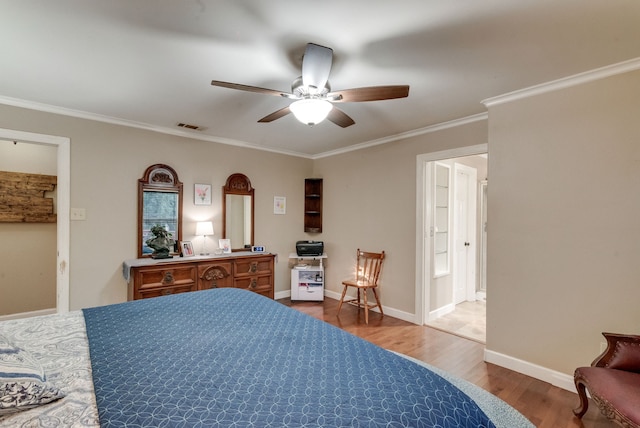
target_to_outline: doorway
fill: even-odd
[[[57,253],[56,262],[56,312],[61,313],[69,312],[69,264],[70,230],[69,212],[70,208],[70,139],[68,138],[0,128],[0,139],[28,143],[57,146],[57,204],[56,249]]]
[[[469,147],[418,156],[417,223],[416,264],[417,268],[416,299],[422,299],[416,302],[417,323],[427,325],[484,343],[486,339],[486,307],[481,290],[481,278],[486,268],[480,264],[486,258],[481,253],[483,238],[481,231],[486,231],[481,222],[481,212],[487,206],[481,203],[481,182],[486,181],[487,169],[487,145]],[[448,246],[442,243],[444,222],[435,218],[450,210],[447,232]],[[437,185],[436,180],[446,183],[450,189],[449,204],[442,202],[443,185]],[[443,180],[442,165],[450,165],[450,181]],[[447,256],[450,261],[445,263],[442,258],[446,248],[450,248]],[[441,266],[451,266],[448,270]]]

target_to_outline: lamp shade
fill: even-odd
[[[213,226],[211,221],[205,221],[201,222],[197,222],[196,227],[196,235],[208,236],[209,235],[214,235],[214,233]]]
[[[308,99],[304,99],[293,102],[290,106],[290,109],[298,120],[303,123],[311,126],[321,122],[326,118],[333,107],[331,103],[325,100],[315,99],[312,98]]]

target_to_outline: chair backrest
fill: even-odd
[[[357,250],[356,271],[355,273],[357,281],[365,283],[373,287],[377,286],[384,258],[385,258],[385,252],[378,253],[361,251],[360,249]]]

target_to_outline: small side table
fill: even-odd
[[[324,271],[323,260],[327,258],[326,252],[319,256],[298,256],[297,253],[290,253],[289,259],[297,259],[298,263],[291,268],[291,301],[324,301]]]

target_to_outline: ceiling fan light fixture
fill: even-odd
[[[307,98],[309,99],[304,99],[293,102],[289,107],[292,113],[293,113],[297,120],[306,125],[312,126],[321,122],[326,118],[333,107],[331,103],[325,100],[313,98]]]

